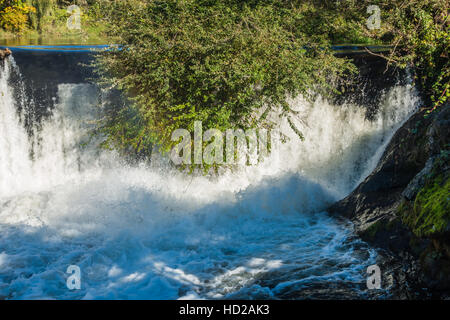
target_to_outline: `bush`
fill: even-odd
[[[353,70],[350,61],[333,56],[328,46],[333,43],[384,43],[392,45],[392,51],[385,56],[389,64],[398,67],[413,66],[426,106],[433,109],[440,105],[450,96],[449,79],[450,71],[449,62],[448,5],[440,0],[389,0],[337,1],[229,0],[109,1],[104,0],[109,34],[116,39],[121,49],[109,51],[99,58],[99,73],[105,76],[104,82],[123,90],[133,102],[122,107],[108,107],[98,132],[106,134],[105,146],[128,152],[140,153],[144,150],[150,150],[152,145],[159,145],[162,151],[169,151],[177,142],[171,141],[171,132],[178,128],[185,128],[192,132],[195,121],[202,121],[204,126],[221,130],[272,126],[265,117],[268,111],[281,107],[284,116],[291,117],[293,113],[286,101],[289,97],[301,94],[308,97],[316,93],[328,93],[334,90],[334,82],[330,79],[338,79]],[[381,29],[369,30],[366,25],[368,15],[366,10],[369,5],[378,5],[381,10]]]
[[[450,96],[450,63],[449,54],[450,48],[449,21],[448,17],[449,3],[441,0],[378,0],[373,3],[378,3],[383,13],[383,22],[387,25],[392,36],[391,42],[393,49],[391,53],[387,58],[390,62],[402,67],[412,66],[416,74],[426,107],[433,110],[444,103]]]
[[[329,37],[316,31],[325,24],[331,28],[327,19],[319,19],[320,8],[302,1],[289,2],[278,0],[254,1],[221,0],[153,1],[137,1],[129,0],[112,3],[109,34],[119,39],[120,49],[107,52],[99,58],[100,74],[107,75],[106,81],[125,91],[134,103],[122,108],[108,109],[100,131],[107,134],[106,146],[138,152],[156,143],[162,151],[169,151],[177,142],[171,141],[171,131],[181,128],[193,131],[194,121],[202,121],[204,127],[217,129],[267,127],[272,124],[265,118],[267,111],[281,107],[286,118],[293,114],[286,99],[302,94],[307,97],[319,92],[329,92],[333,90],[332,80],[354,69],[348,60],[335,57],[329,48],[330,42]]]
[[[35,8],[26,4],[23,0],[0,0],[0,27],[7,31],[11,31],[19,33],[27,29],[28,25],[28,13],[35,12]]]

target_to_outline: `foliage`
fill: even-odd
[[[72,37],[77,36],[81,41],[88,38],[96,40],[104,38],[103,34],[105,27],[104,16],[105,18],[105,12],[101,10],[105,3],[108,3],[114,0],[106,0],[86,1],[80,0],[76,1],[68,0],[22,0],[18,1],[6,0],[1,0],[2,3],[8,3],[7,15],[2,13],[0,17],[0,31],[2,35],[9,38],[13,37],[22,36],[29,38],[38,36],[42,36],[54,38],[65,37]],[[70,15],[67,11],[68,6],[75,4],[80,5],[81,11],[81,30],[72,29],[67,29],[67,20]],[[15,9],[8,4],[14,2],[19,3],[21,9]],[[2,23],[3,19],[7,22]]]
[[[269,127],[264,110],[283,107],[283,116],[290,118],[293,114],[286,102],[289,97],[301,94],[308,96],[318,93],[328,93],[334,90],[334,81],[353,71],[350,61],[336,58],[328,48],[330,44],[347,43],[380,43],[393,45],[392,51],[386,55],[373,53],[387,58],[390,66],[401,67],[414,66],[417,83],[423,93],[425,105],[431,111],[443,104],[450,95],[449,37],[448,2],[440,0],[293,0],[240,0],[165,0],[81,0],[75,2],[82,8],[82,32],[67,29],[65,23],[68,16],[65,8],[74,2],[70,0],[0,0],[0,12],[8,12],[0,17],[0,27],[17,33],[25,30],[27,25],[47,35],[101,35],[106,27],[112,42],[120,44],[121,49],[108,52],[99,59],[99,72],[105,76],[104,81],[124,91],[133,103],[120,108],[105,108],[105,118],[98,130],[108,136],[104,146],[139,153],[157,143],[166,152],[175,142],[170,141],[170,134],[175,127],[192,130],[194,121],[201,120],[205,127],[222,129],[231,128]],[[368,14],[366,10],[369,5],[378,5],[381,10],[381,29],[369,30],[366,25]],[[301,132],[293,128],[301,137]]]
[[[0,27],[7,31],[12,31],[20,33],[26,29],[28,25],[28,13],[35,12],[35,8],[26,4],[25,1],[19,0],[0,0]]]
[[[407,215],[404,216],[404,220],[411,228],[417,236],[429,236],[441,234],[448,229],[450,222],[450,203],[448,198],[450,193],[450,179],[442,177],[444,175],[440,175],[430,180],[420,191],[416,197],[414,204],[413,210],[409,211]]]
[[[31,14],[29,14],[29,18],[31,27],[36,30],[42,30],[42,22],[43,18],[49,14],[53,9],[55,5],[56,0],[27,0],[27,3],[35,8],[36,8],[35,12]]]
[[[449,27],[450,21],[448,17],[449,7],[449,2],[440,0],[382,0],[373,2],[378,3],[383,13],[383,21],[388,27],[388,32],[392,38],[390,43],[395,47],[387,58],[389,62],[401,67],[413,66],[426,104],[430,111],[443,104],[450,96],[450,62],[449,58],[450,42]]]
[[[266,127],[272,125],[265,117],[268,111],[281,106],[284,116],[293,115],[286,98],[300,94],[308,96],[318,92],[329,92],[333,90],[332,80],[353,70],[348,60],[335,57],[329,48],[331,41],[327,33],[332,33],[332,28],[327,19],[320,17],[320,7],[301,1],[288,2],[277,0],[255,1],[220,0],[152,1],[128,1],[114,2],[111,20],[110,35],[119,38],[120,49],[107,52],[100,57],[100,73],[108,75],[108,82],[127,93],[134,103],[122,109],[107,109],[101,131],[109,137],[105,145],[125,150],[131,148],[138,152],[150,144],[157,144],[162,151],[169,151],[176,142],[170,141],[173,129],[182,128],[193,131],[194,121],[203,121],[203,127],[216,129]],[[321,27],[325,33],[316,32]]]
[[[404,201],[400,207],[399,211],[404,223],[409,226],[416,236],[421,237],[432,237],[436,238],[440,237],[444,234],[449,232],[450,224],[450,183],[448,167],[450,156],[450,151],[447,144],[434,159],[433,166],[430,172],[427,176],[424,184],[417,194],[413,201]]]
[[[147,148],[148,144],[158,144],[167,152],[175,142],[170,141],[170,134],[175,127],[192,130],[194,121],[201,120],[207,128],[247,128],[257,126],[268,126],[261,109],[283,107],[285,117],[292,114],[285,99],[298,94],[306,95],[333,90],[330,78],[339,78],[352,69],[348,61],[335,58],[327,48],[331,43],[385,43],[393,45],[393,50],[385,59],[399,67],[414,66],[427,105],[437,107],[449,96],[448,21],[448,5],[436,0],[418,1],[414,0],[334,1],[283,1],[279,0],[251,1],[217,1],[213,0],[193,1],[145,1],[123,0],[110,5],[109,34],[118,38],[121,49],[109,52],[100,59],[101,71],[106,73],[111,83],[129,94],[135,103],[121,109],[108,109],[100,131],[107,134],[106,145],[124,150]],[[366,6],[374,4],[380,6],[382,23],[380,30],[368,30]],[[262,113],[263,117],[255,116]]]

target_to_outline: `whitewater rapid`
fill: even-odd
[[[164,165],[164,160],[155,160],[152,165],[129,165],[112,151],[100,151],[88,133],[98,116],[100,91],[92,84],[60,84],[48,118],[27,128],[24,123],[30,104],[21,83],[12,84],[11,75],[21,78],[19,68],[11,58],[0,66],[0,299],[150,299],[275,298],[340,297],[342,290],[350,297],[366,297],[366,267],[375,263],[377,252],[353,235],[351,224],[331,218],[324,210],[331,204],[346,195],[373,170],[391,136],[416,109],[418,100],[412,85],[396,85],[383,94],[378,112],[372,121],[366,120],[365,107],[351,104],[336,106],[320,98],[311,104],[298,97],[290,103],[298,112],[298,119],[293,119],[305,135],[305,142],[300,141],[284,121],[279,122],[280,128],[290,139],[262,163],[213,178],[187,176]],[[78,265],[82,273],[80,290],[69,290],[66,285],[68,265]]]

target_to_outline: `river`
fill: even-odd
[[[355,236],[350,223],[327,215],[326,208],[349,193],[372,171],[392,135],[417,108],[418,98],[411,84],[397,84],[383,92],[375,115],[368,121],[364,106],[349,102],[338,106],[320,97],[311,104],[298,97],[291,101],[292,108],[299,111],[298,125],[304,130],[305,142],[299,141],[286,122],[279,120],[279,127],[290,139],[262,163],[223,174],[219,177],[188,176],[170,167],[164,158],[156,157],[152,163],[129,164],[113,151],[99,150],[96,139],[89,139],[89,131],[98,117],[102,102],[102,93],[93,83],[58,80],[53,99],[45,102],[45,115],[36,116],[36,105],[42,102],[27,89],[25,67],[15,63],[14,55],[0,65],[0,299],[211,299],[240,298],[245,299],[372,298],[366,286],[366,267],[376,263],[377,251]],[[67,269],[72,264],[81,269],[81,290],[69,290],[66,285]],[[377,298],[389,297],[389,287],[377,292]]]

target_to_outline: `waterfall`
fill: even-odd
[[[378,112],[371,120],[366,119],[364,107],[352,104],[334,105],[321,98],[311,103],[299,97],[290,101],[292,108],[298,111],[298,118],[292,119],[305,135],[305,142],[298,140],[285,120],[279,121],[280,128],[289,140],[261,164],[223,173],[219,178],[190,177],[164,166],[126,163],[112,151],[101,151],[89,137],[89,130],[98,117],[99,91],[91,84],[60,84],[49,115],[38,123],[24,124],[26,93],[10,80],[12,72],[20,72],[11,58],[0,67],[0,299],[37,298],[89,299],[104,298],[170,299],[185,298],[231,298],[315,297],[314,289],[330,283],[346,288],[349,297],[363,297],[365,293],[365,268],[375,261],[376,251],[354,236],[350,224],[337,221],[324,212],[327,206],[346,195],[373,170],[390,138],[404,121],[416,110],[418,98],[411,84],[394,86],[384,93]],[[69,265],[79,265],[83,276],[81,290],[67,290],[64,273]]]
[[[29,157],[29,148],[27,132],[22,124],[21,117],[17,110],[17,103],[14,99],[12,88],[8,84],[12,73],[13,63],[6,61],[0,74],[0,195],[8,194],[12,190],[16,190],[20,187],[21,181],[17,178],[22,175],[29,175],[32,163]]]
[[[42,123],[38,123],[32,120],[27,129],[24,121],[31,100],[25,95],[24,84],[20,80],[20,71],[12,57],[5,64],[0,75],[0,82],[1,98],[0,103],[1,129],[0,160],[1,172],[0,194],[4,197],[27,191],[38,192],[46,188],[53,187],[79,177],[80,167],[86,168],[83,164],[92,160],[87,152],[82,153],[79,147],[88,139],[89,121],[95,120],[95,107],[98,98],[96,89],[93,85],[85,84],[59,84],[58,89],[58,102],[47,108],[52,109],[52,115]],[[14,72],[19,73],[18,82],[14,87],[9,85],[11,76]]]

